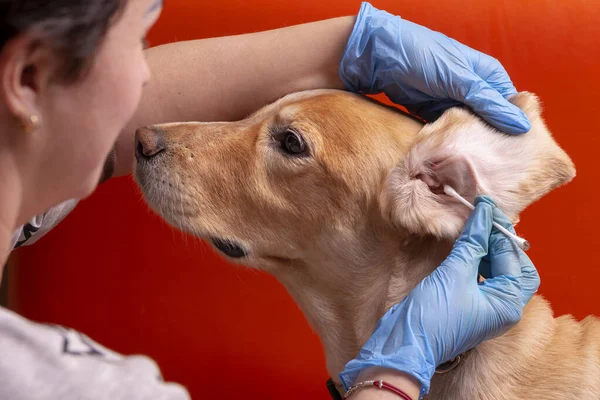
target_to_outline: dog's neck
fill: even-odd
[[[430,239],[401,238],[395,229],[369,229],[365,232],[341,238],[339,247],[329,241],[328,248],[314,253],[322,255],[311,262],[306,262],[305,268],[285,269],[275,275],[286,287],[304,313],[312,327],[319,335],[325,350],[328,371],[335,381],[347,362],[354,358],[362,346],[371,335],[378,321],[388,308],[399,302],[420,282],[435,269],[447,255],[451,245]],[[346,251],[338,253],[337,248]]]

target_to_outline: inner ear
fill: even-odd
[[[441,196],[445,196],[443,186],[447,185],[451,187],[463,197],[472,203],[474,202],[478,189],[478,182],[475,171],[470,162],[464,156],[458,155],[453,155],[434,161],[427,162],[427,168],[417,174],[415,178],[421,180],[426,183],[430,191],[435,194]]]
[[[37,91],[38,89],[38,85],[36,81],[36,67],[33,65],[27,65],[23,70],[21,76],[21,85],[27,87],[31,88],[32,90]]]
[[[384,217],[390,220],[393,225],[406,230],[411,233],[422,236],[431,235],[441,239],[453,239],[459,234],[470,211],[467,207],[443,192],[443,185],[449,185],[468,201],[473,202],[479,190],[477,175],[470,161],[465,156],[447,152],[434,152],[417,145],[409,153],[403,162],[396,166],[391,172],[386,180],[380,200],[381,207]]]

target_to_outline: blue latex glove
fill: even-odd
[[[503,66],[494,58],[470,48],[440,33],[377,9],[365,1],[362,5],[339,68],[340,78],[349,90],[369,94],[384,93],[397,104],[403,105],[412,113],[428,121],[436,120],[445,109],[464,103],[495,127],[504,132],[515,134],[528,132],[531,126],[528,119],[522,111],[505,99],[508,95],[515,94],[516,90]]]
[[[538,289],[540,281],[537,272],[528,257],[507,237],[492,226],[492,216],[507,229],[512,229],[512,225],[488,197],[477,197],[475,208],[448,258],[429,276],[422,281],[404,300],[390,309],[379,322],[373,334],[363,347],[356,358],[347,364],[340,377],[346,389],[353,384],[361,371],[369,367],[384,367],[404,372],[415,377],[421,384],[421,395],[428,393],[430,382],[437,366],[452,359],[486,340],[502,335],[520,320],[524,306]],[[489,278],[482,283],[477,282],[479,267],[488,270]]]

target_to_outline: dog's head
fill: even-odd
[[[366,213],[377,209],[383,182],[394,166],[405,157],[423,124],[396,111],[359,96],[340,91],[316,91],[291,95],[265,108],[243,121],[228,123],[180,123],[155,126],[138,130],[136,147],[136,178],[149,204],[171,224],[211,241],[221,252],[246,264],[266,268],[304,261],[317,257],[315,245],[324,250],[328,245],[333,247],[342,239],[354,235],[355,228],[365,223]]]
[[[400,238],[411,234],[435,236],[440,239],[452,239],[457,236],[468,213],[465,207],[443,194],[440,187],[447,183],[471,201],[479,193],[491,195],[514,221],[525,207],[555,187],[573,179],[574,168],[569,158],[555,143],[541,118],[539,103],[534,95],[526,93],[517,94],[510,100],[525,111],[533,126],[527,135],[513,136],[499,133],[465,109],[451,108],[437,122],[423,126],[413,118],[358,95],[330,90],[298,93],[284,98],[240,122],[204,123],[178,123],[142,128],[137,132],[137,159],[135,175],[148,203],[171,224],[211,241],[224,254],[256,267],[282,266],[292,262],[310,262],[316,257],[337,253],[333,247],[349,251],[361,235],[393,226]]]
[[[443,193],[441,186],[448,184],[471,201],[478,194],[489,194],[514,222],[524,207],[573,178],[575,171],[569,158],[553,140],[542,119],[537,97],[524,92],[509,99],[526,113],[532,124],[531,132],[516,137],[496,131],[466,109],[450,108],[437,122],[425,125],[405,114],[358,95],[331,89],[291,94],[242,121],[213,123],[178,123],[142,128],[136,133],[136,178],[149,205],[174,226],[211,241],[218,250],[237,262],[272,272],[285,284],[325,343],[330,373],[335,376],[370,335],[379,317],[440,263],[463,226],[469,210]]]

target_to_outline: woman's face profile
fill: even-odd
[[[35,85],[30,85],[29,108],[41,119],[41,127],[28,138],[31,149],[27,153],[37,162],[35,176],[29,179],[36,187],[34,191],[40,206],[49,207],[67,199],[86,197],[94,190],[101,175],[105,159],[120,133],[132,117],[138,106],[144,85],[149,81],[150,75],[144,52],[146,34],[157,20],[162,9],[162,0],[128,0],[109,28],[103,41],[90,64],[89,70],[77,81],[67,84],[49,77],[53,72],[53,66],[59,65],[59,57],[48,50],[46,60],[35,64]]]

